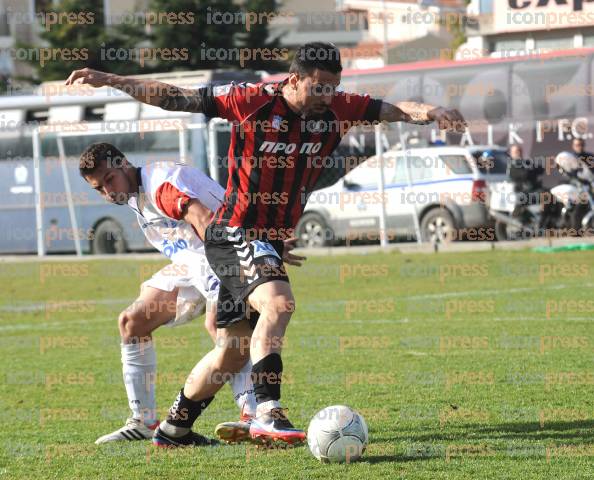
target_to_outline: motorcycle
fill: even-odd
[[[521,160],[512,160],[508,163],[507,174],[508,180],[490,185],[489,200],[489,216],[494,220],[495,236],[498,241],[533,238],[541,235],[548,230],[558,228],[562,207],[560,202],[550,201],[553,193],[543,188],[541,176],[545,172],[543,167],[526,168]]]
[[[575,230],[577,234],[583,235],[592,232],[594,225],[594,175],[572,152],[561,152],[555,157],[555,162],[560,173],[568,179],[569,183],[561,184],[552,188],[551,193],[562,206],[560,222],[563,228]]]

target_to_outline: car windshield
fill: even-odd
[[[489,155],[485,157],[482,156],[484,152],[479,150],[472,152],[473,157],[475,158],[478,169],[481,174],[506,174],[508,163],[510,158],[506,152],[499,150],[489,150]]]
[[[472,173],[471,168],[465,156],[463,155],[440,155],[441,160],[445,163],[447,169],[455,174],[467,174]]]

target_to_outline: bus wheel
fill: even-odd
[[[115,221],[111,219],[104,219],[95,228],[92,243],[92,254],[108,254],[125,253],[127,249],[124,237],[124,233],[122,227]]]

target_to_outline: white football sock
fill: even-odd
[[[257,410],[256,417],[260,417],[264,414],[268,413],[273,409],[278,408],[282,408],[279,400],[270,400],[265,402],[264,402],[257,405]]]
[[[150,426],[156,422],[157,418],[155,392],[156,370],[156,353],[152,341],[145,341],[140,343],[128,344],[122,344],[121,347],[123,370],[123,376],[130,407],[133,413],[133,417],[142,421],[145,425]]]
[[[256,412],[257,403],[255,398],[251,376],[252,370],[252,362],[249,360],[240,371],[233,375],[233,379],[229,382],[233,391],[234,399],[240,410],[243,408],[243,414],[254,416]]]

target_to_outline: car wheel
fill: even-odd
[[[93,233],[92,248],[92,253],[97,254],[109,254],[124,253],[127,251],[123,230],[119,223],[111,219],[107,219],[101,221],[94,229]]]
[[[445,243],[454,239],[455,225],[453,218],[449,211],[443,208],[434,208],[424,215],[421,222],[421,234],[423,242],[440,243]]]
[[[333,231],[329,228],[324,218],[320,215],[316,213],[306,213],[299,222],[296,229],[297,243],[298,247],[307,248],[324,247],[332,244],[334,235]]]

